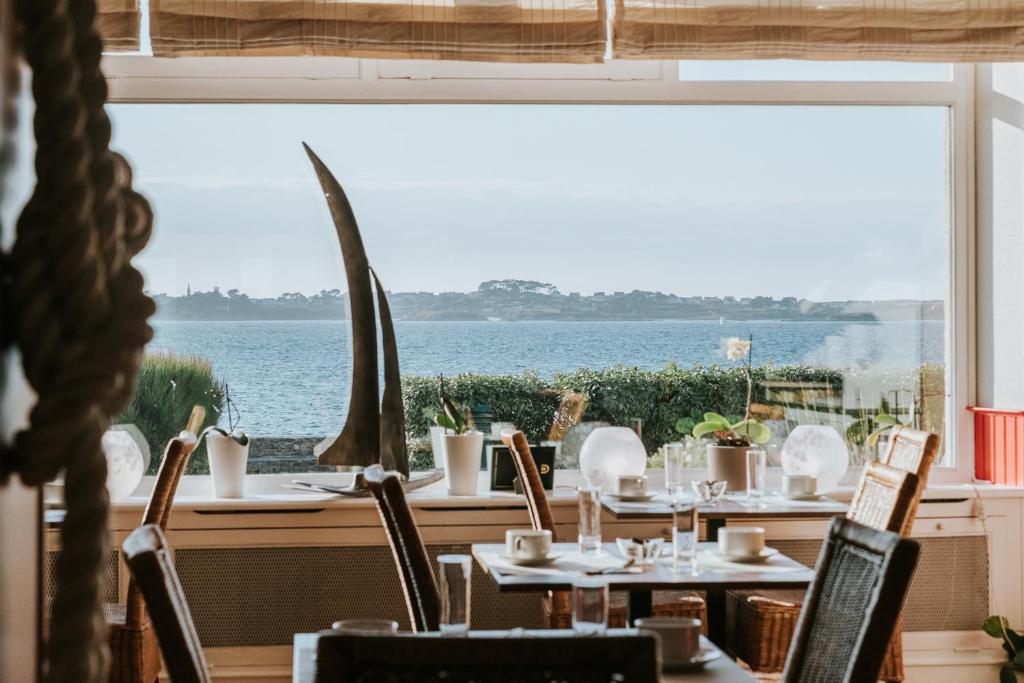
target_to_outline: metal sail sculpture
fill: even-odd
[[[343,429],[337,437],[325,439],[313,449],[320,465],[364,467],[376,464],[399,471],[408,478],[409,473],[396,338],[385,291],[376,274],[370,268],[355,217],[343,189],[330,171],[308,145],[302,144],[312,163],[324,193],[338,236],[347,278],[352,333],[353,367],[349,408]],[[377,331],[374,304],[374,287],[377,294],[377,303],[382,331],[385,389],[381,407],[378,382]],[[441,479],[439,473],[431,473],[409,482],[406,488],[417,488]],[[362,477],[357,476],[348,495],[367,495]]]

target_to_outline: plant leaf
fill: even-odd
[[[871,448],[875,448],[880,438],[884,433],[892,428],[892,425],[887,425],[876,430],[867,436],[866,445]]]
[[[1002,640],[1006,631],[1009,629],[1008,620],[1002,616],[994,615],[987,617],[983,623],[983,631],[991,637]]]
[[[896,426],[901,424],[897,418],[893,416],[888,414],[883,413],[877,415],[873,418],[875,422],[892,426]]]
[[[681,434],[686,434],[690,432],[689,426],[692,421],[687,418],[681,418],[674,424],[675,431]]]
[[[437,414],[434,419],[435,423],[442,428],[454,431],[457,431],[457,425],[450,419],[448,415],[442,412]]]
[[[696,424],[692,431],[692,435],[696,438],[700,438],[709,434],[722,430],[722,425],[715,423],[706,421]]]
[[[1013,664],[1005,664],[1000,668],[999,679],[1000,683],[1017,683],[1017,679],[1015,670]]]
[[[703,416],[705,422],[717,424],[721,429],[729,429],[729,422],[727,418],[715,412],[705,412]]]
[[[731,427],[732,431],[745,437],[751,442],[757,444],[761,444],[765,443],[771,439],[772,434],[771,430],[758,422],[754,419],[746,419],[738,422]]]

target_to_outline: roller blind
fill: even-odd
[[[97,5],[99,28],[104,44],[104,52],[122,52],[135,51],[139,50],[140,17],[139,0],[98,0]]]
[[[616,0],[613,27],[613,56],[622,59],[769,59],[778,58],[836,60],[973,61],[1015,61],[1024,59],[1024,0]]]
[[[152,48],[155,56],[313,55],[389,58],[444,59],[508,62],[558,62],[581,63],[602,61],[606,44],[604,0],[150,0]]]

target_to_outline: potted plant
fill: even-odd
[[[443,377],[441,377],[438,391],[440,410],[434,418],[437,425],[445,430],[442,436],[442,458],[446,482],[449,495],[476,495],[477,485],[481,454],[483,446],[483,434],[475,430],[471,412],[467,406],[455,403],[445,395]]]
[[[229,425],[227,429],[214,425],[206,428],[200,437],[206,440],[209,463],[215,498],[244,498],[244,487],[251,436],[236,427],[240,415],[231,398],[226,383],[224,389],[226,411]]]
[[[706,451],[711,480],[726,480],[728,489],[733,491],[746,490],[747,483],[746,468],[746,454],[752,445],[760,445],[769,441],[772,435],[771,430],[751,417],[751,408],[753,388],[751,356],[752,338],[745,341],[738,338],[729,338],[726,343],[727,359],[734,361],[742,361],[747,384],[747,391],[744,418],[733,421],[716,412],[704,412],[703,420],[692,427],[691,434],[696,438],[710,438],[714,441],[706,447]],[[689,425],[689,420],[682,419],[676,423],[677,430],[685,430]]]
[[[1024,636],[1009,627],[1008,621],[1005,617],[993,615],[987,618],[983,625],[983,630],[990,636],[1002,641],[1002,646],[1007,655],[1008,662],[1001,667],[999,677],[1000,683],[1016,683],[1024,679]]]

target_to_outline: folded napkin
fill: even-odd
[[[731,562],[710,551],[699,551],[698,556],[698,564],[700,568],[715,571],[750,573],[790,573],[804,571],[805,567],[797,567],[785,562],[780,555],[776,555],[761,563],[743,563]]]
[[[593,555],[586,555],[576,551],[563,554],[550,564],[539,566],[525,566],[516,564],[496,553],[480,553],[480,559],[489,567],[505,575],[544,575],[555,576],[568,574],[581,575],[588,571],[593,571],[621,567],[626,562],[623,558],[609,554]]]

